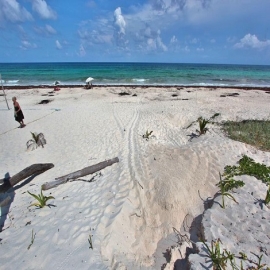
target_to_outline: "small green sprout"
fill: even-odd
[[[32,245],[33,245],[36,233],[35,234],[32,228],[32,233],[31,242],[28,247],[27,249],[29,250]]]
[[[228,192],[226,182],[224,183],[225,180],[222,180],[221,174],[219,173],[220,178],[220,182],[217,184],[220,188],[220,192],[222,197],[222,208],[225,208],[225,204],[224,200],[225,196],[233,200],[238,204],[238,203],[232,195]]]
[[[264,201],[266,205],[270,203],[270,185],[269,185],[266,195],[266,196]]]
[[[151,136],[151,134],[154,132],[152,131],[149,132],[148,129],[145,134],[142,135],[142,136],[144,139],[149,140]]]
[[[89,241],[89,250],[90,248],[93,249],[92,237],[93,236],[89,234],[88,243]]]
[[[44,196],[41,188],[41,193],[37,195],[33,194],[28,191],[26,191],[38,201],[39,202],[31,204],[30,206],[36,206],[40,208],[42,208],[47,205],[48,204],[46,204],[48,200],[52,199],[56,199],[52,196]]]

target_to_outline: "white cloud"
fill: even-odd
[[[85,41],[86,43],[93,44],[111,44],[112,42],[113,36],[112,34],[94,30],[90,31],[86,30],[79,30],[78,33],[79,37]]]
[[[24,50],[32,49],[33,48],[37,48],[37,45],[34,43],[30,43],[29,41],[25,40],[24,39],[21,43],[21,45],[19,47]]]
[[[182,49],[186,52],[190,52],[190,50],[188,46],[186,46]]]
[[[0,3],[0,21],[8,21],[13,23],[33,20],[33,18],[31,14],[15,0],[1,0]]]
[[[156,50],[157,46],[156,41],[154,39],[150,38],[147,40],[147,50],[153,51]]]
[[[201,52],[205,51],[204,50],[204,48],[202,48],[198,47],[196,50],[196,51]]]
[[[156,40],[158,47],[159,48],[164,51],[167,51],[168,50],[167,47],[162,41],[160,36],[158,36]]]
[[[57,39],[55,43],[56,44],[56,48],[60,50],[61,48],[62,50],[62,45],[61,44]]]
[[[235,43],[236,42],[236,38],[234,37],[228,37],[226,41],[229,43]]]
[[[45,0],[32,0],[32,9],[39,14],[40,17],[44,19],[56,19],[57,16],[55,11],[49,6],[47,4]]]
[[[46,31],[50,34],[56,34],[57,33],[55,29],[51,26],[50,25],[46,25],[45,27]]]
[[[115,23],[117,27],[118,25],[119,31],[120,34],[125,34],[125,30],[126,24],[125,20],[121,12],[121,8],[119,7],[114,11]]]
[[[38,34],[43,36],[46,35],[46,36],[55,35],[57,32],[53,27],[49,25],[45,25],[45,27],[39,27],[37,26],[33,28],[36,33],[38,33]]]
[[[166,51],[168,50],[166,45],[162,42],[162,40],[160,36],[160,30],[156,31],[156,32],[154,31],[149,28],[145,29],[146,49],[149,51],[156,51],[160,50],[162,51]],[[143,45],[139,47],[143,49],[144,49],[144,47]]]
[[[91,0],[87,2],[86,5],[87,7],[94,8],[96,7],[96,5],[95,1],[91,1]]]
[[[270,40],[262,41],[259,40],[256,35],[247,34],[239,42],[234,45],[235,48],[240,48],[249,47],[255,49],[261,49],[270,46]]]
[[[78,31],[81,42],[85,47],[86,51],[89,47],[94,50],[96,44],[110,45],[111,52],[120,49],[124,49],[134,52],[139,50],[147,52],[156,51],[168,51],[168,49],[176,51],[190,51],[189,47],[184,48],[184,44],[188,44],[195,50],[201,51],[204,46],[204,40],[208,41],[208,46],[217,42],[211,37],[219,36],[226,26],[225,21],[229,24],[227,32],[238,18],[243,19],[248,15],[252,14],[250,6],[245,12],[238,12],[245,1],[254,7],[253,0],[241,0],[237,1],[233,0],[222,1],[218,0],[148,0],[141,4],[134,3],[129,6],[123,15],[123,10],[119,7],[113,10],[101,19],[85,21],[80,27]],[[93,5],[95,0],[86,0],[87,3]],[[207,29],[210,31],[200,31],[200,29]],[[230,20],[228,20],[228,14],[230,14]],[[101,46],[95,50],[101,50]],[[177,38],[181,38],[181,43]],[[102,48],[106,51],[106,46]],[[196,37],[192,40],[191,36]],[[266,0],[261,0],[265,3]],[[114,50],[111,49],[114,45]]]
[[[175,43],[179,42],[178,41],[175,35],[171,38],[170,42],[171,44]]]
[[[114,37],[114,34],[115,30],[110,21],[106,19],[98,19],[100,20],[92,21],[83,21],[80,26],[80,28],[78,31],[79,38],[82,40],[82,44],[84,44],[85,48],[94,44],[107,44],[111,45],[113,41]]]
[[[79,52],[78,54],[77,52],[78,56],[80,56],[82,57],[86,55],[86,52],[83,45],[80,45]]]

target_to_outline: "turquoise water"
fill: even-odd
[[[200,64],[151,63],[0,63],[0,71],[3,85],[53,85],[55,81],[59,81],[61,85],[71,85],[84,84],[86,79],[90,76],[94,78],[93,84],[106,85],[179,85],[188,86],[192,85],[197,86],[251,86],[270,87],[270,66],[234,65]]]

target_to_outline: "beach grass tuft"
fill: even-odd
[[[52,196],[44,196],[41,188],[41,193],[36,195],[37,194],[33,194],[28,191],[26,191],[38,201],[39,202],[31,204],[30,206],[36,206],[40,208],[42,208],[46,206],[47,205],[47,201],[51,199],[56,199]]]
[[[234,197],[228,192],[234,188],[240,187],[244,185],[245,184],[241,181],[236,181],[233,179],[231,179],[223,180],[221,175],[219,172],[220,181],[217,185],[220,189],[220,193],[222,197],[222,208],[225,208],[225,196],[231,199],[236,203],[238,204],[238,203]]]
[[[153,132],[154,131],[150,131],[150,133],[148,130],[145,132],[146,133],[141,136],[148,141],[150,138]]]
[[[211,124],[215,124],[215,122],[213,121],[216,117],[220,116],[220,113],[216,113],[213,115],[208,119],[204,118],[200,116],[197,120],[194,121],[185,128],[186,129],[187,129],[193,125],[194,123],[198,122],[199,124],[199,130],[197,130],[195,131],[199,133],[199,136],[205,134],[209,130],[206,126],[210,123]]]
[[[224,248],[222,248],[222,243],[220,239],[216,239],[218,240],[213,240],[212,239],[210,247],[205,241],[202,241],[207,251],[207,255],[206,255],[212,262],[212,264],[213,270],[224,270],[228,269],[228,262],[230,265],[230,269],[237,270],[252,269],[257,270],[262,269],[268,270],[270,269],[267,265],[262,263],[262,260],[263,254],[259,255],[252,253],[256,258],[257,256],[257,261],[248,258],[246,254],[240,251],[238,256],[228,250]],[[243,268],[243,262],[246,261],[250,263],[252,265],[247,268]],[[240,261],[240,266],[237,265],[235,259],[239,259]]]
[[[223,128],[223,129],[228,137],[234,140],[246,143],[256,147],[257,148],[264,151],[270,151],[270,120],[244,120],[240,122],[228,121],[222,124]]]
[[[266,205],[270,204],[270,186],[269,186],[267,191],[266,196],[264,201]]]

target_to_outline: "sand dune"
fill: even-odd
[[[0,115],[1,165],[0,178],[4,178],[7,173],[11,176],[34,163],[53,163],[55,167],[33,178],[30,182],[10,191],[12,203],[2,209],[1,221],[4,225],[1,234],[1,269],[159,269],[167,262],[164,254],[169,247],[177,245],[177,239],[173,228],[180,230],[187,215],[189,223],[204,210],[203,200],[213,196],[217,190],[216,184],[225,165],[232,165],[245,154],[270,166],[270,154],[256,149],[248,145],[227,139],[217,125],[210,125],[210,131],[203,136],[192,138],[192,133],[196,133],[196,124],[185,130],[189,124],[200,116],[207,118],[216,113],[221,113],[217,120],[269,119],[269,107],[270,95],[263,91],[251,90],[190,88],[186,89],[150,87],[146,88],[118,87],[114,86],[88,90],[77,88],[65,88],[48,96],[51,89],[7,90],[7,96],[11,107],[11,96],[16,96],[24,112],[26,127],[22,129],[17,128],[18,124],[14,121],[12,109],[8,111],[3,96],[0,101]],[[43,192],[47,195],[52,195],[56,199],[48,201],[55,206],[38,209],[29,206],[35,200],[27,192],[39,193],[42,184],[61,176],[114,157],[119,157],[120,161],[96,174],[93,182],[74,181]],[[40,147],[33,151],[26,151],[26,143],[31,137],[30,132],[42,132],[45,136],[47,143],[44,148]],[[154,131],[148,141],[141,136],[147,131]],[[92,235],[93,249],[89,248],[88,235]],[[33,231],[36,235],[33,243],[28,250]],[[43,100],[51,100],[46,104],[38,104]],[[239,96],[227,96],[238,91]],[[89,175],[83,180],[90,180],[94,175]],[[131,94],[119,96],[122,91]],[[1,201],[8,195],[1,194]]]

